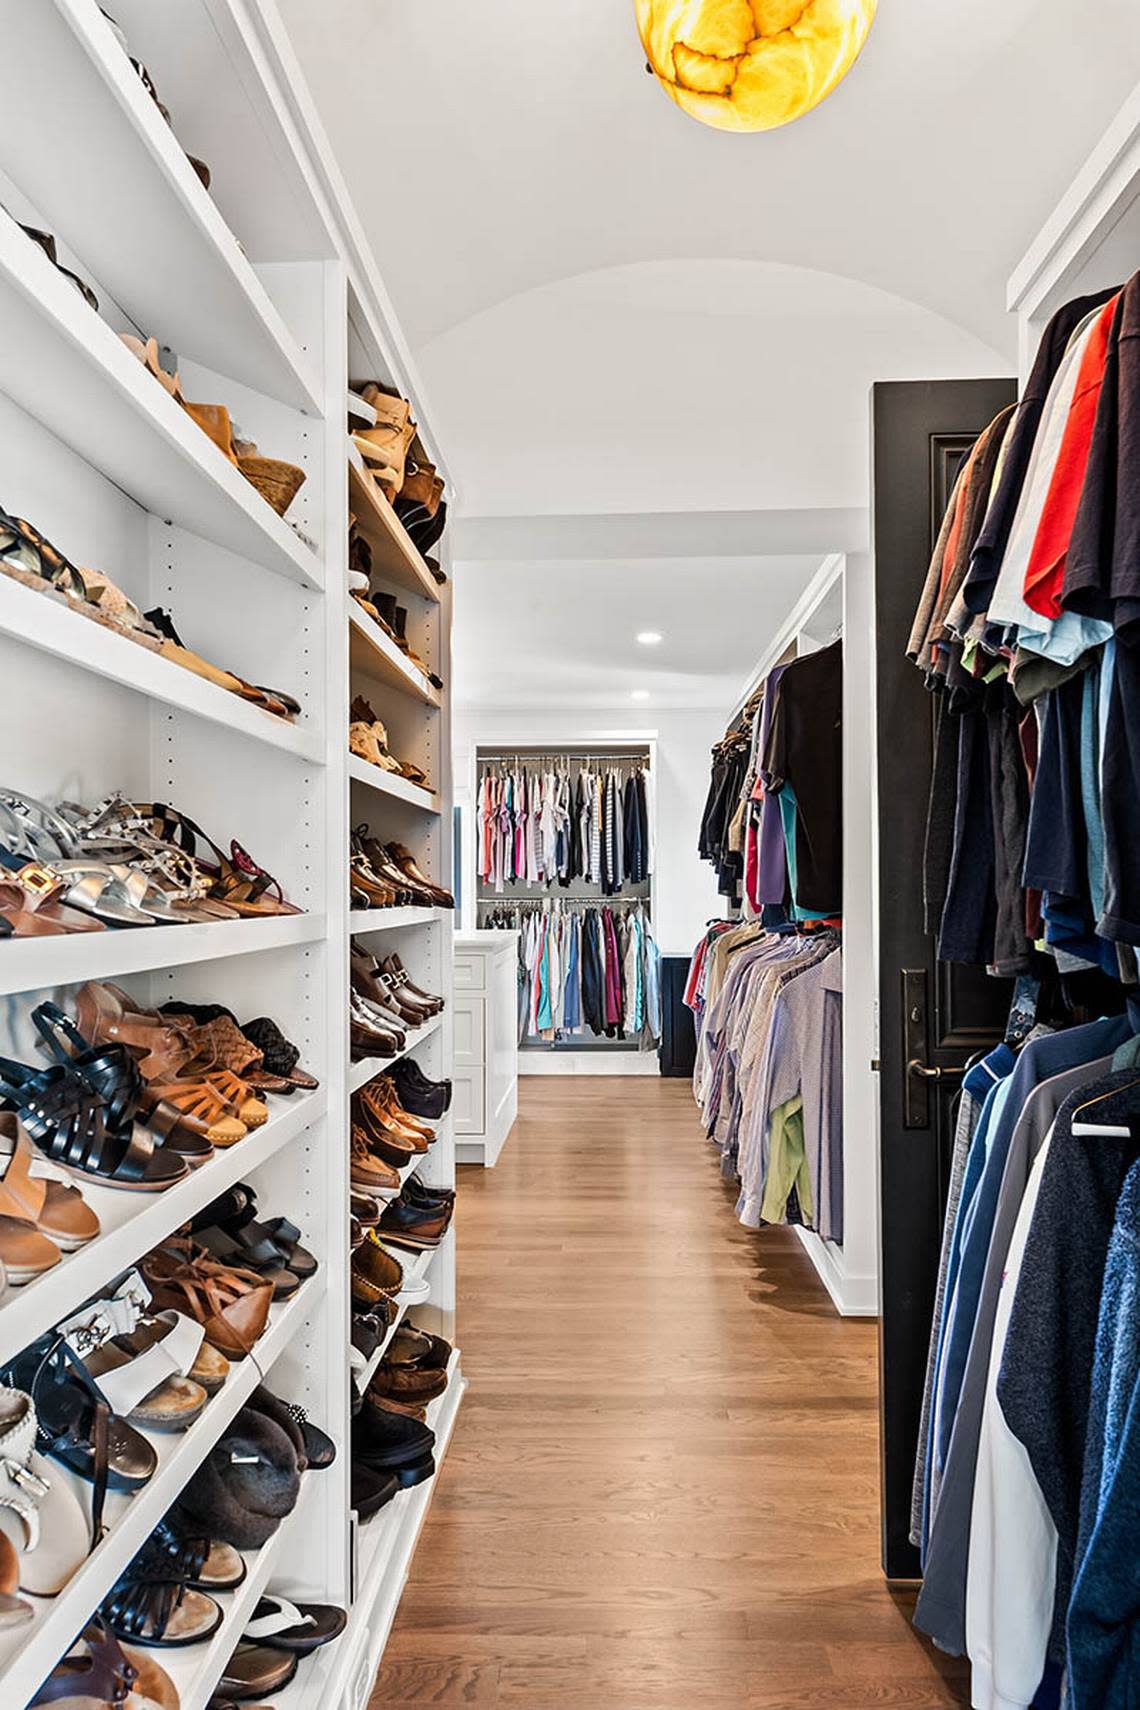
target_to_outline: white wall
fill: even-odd
[[[607,713],[545,707],[528,710],[453,709],[453,747],[456,803],[464,810],[464,927],[473,927],[474,851],[471,789],[473,748],[478,744],[657,739],[656,799],[657,845],[654,881],[656,934],[662,954],[689,955],[708,918],[721,913],[713,869],[697,857],[698,832],[708,786],[711,745],[722,736],[731,707],[654,710],[651,722],[632,726],[627,708]]]
[[[873,381],[1012,373],[1011,360],[938,315],[873,286],[812,270],[758,262],[694,260],[644,263],[577,275],[522,294],[459,323],[418,352],[437,428],[460,480],[464,514],[477,516],[830,508],[866,505],[869,458],[868,390]]]

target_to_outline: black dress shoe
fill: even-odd
[[[393,1411],[369,1401],[361,1408],[352,1425],[352,1459],[354,1470],[358,1464],[374,1469],[397,1471],[403,1466],[416,1465],[431,1457],[435,1442],[435,1434],[427,1425],[405,1414]]]

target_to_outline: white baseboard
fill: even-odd
[[[534,1050],[519,1052],[519,1076],[559,1076],[570,1075],[593,1076],[660,1076],[660,1062],[656,1051],[636,1052]]]
[[[876,1280],[873,1276],[852,1276],[847,1272],[842,1246],[824,1240],[814,1231],[795,1224],[796,1233],[841,1316],[862,1317],[878,1317],[878,1302]]]

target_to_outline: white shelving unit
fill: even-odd
[[[401,1496],[366,1528],[349,1510],[350,1370],[348,1103],[351,1091],[391,1062],[348,1063],[349,941],[399,953],[417,983],[444,996],[447,1008],[406,1041],[431,1076],[449,1076],[453,1050],[450,910],[350,910],[346,863],[351,824],[406,845],[438,883],[451,872],[450,702],[346,593],[349,503],[373,547],[374,584],[398,594],[416,654],[449,683],[451,598],[346,450],[346,418],[369,419],[349,380],[396,383],[425,415],[422,389],[271,0],[118,0],[113,14],[173,115],[168,126],[94,0],[0,0],[17,92],[0,139],[0,421],[6,508],[31,522],[75,563],[102,569],[142,608],[167,607],[188,647],[251,682],[281,685],[303,704],[296,724],[279,719],[45,594],[0,573],[0,727],[9,737],[0,783],[47,801],[97,802],[111,791],[180,808],[225,849],[233,837],[276,877],[299,914],[0,942],[0,1054],[39,1064],[28,1012],[46,994],[68,1007],[85,980],[117,981],[140,1003],[223,1001],[242,1020],[271,1014],[321,1082],[318,1092],[270,1099],[270,1121],[162,1194],[131,1193],[83,1182],[102,1233],[43,1277],[0,1298],[0,1364],[87,1300],[105,1294],[143,1255],[236,1182],[252,1182],[263,1213],[295,1220],[321,1268],[293,1299],[273,1307],[269,1330],[186,1434],[154,1438],[160,1467],[141,1492],[109,1501],[107,1533],[60,1597],[35,1600],[35,1621],[0,1648],[0,1705],[27,1704],[258,1382],[304,1407],[338,1445],[333,1467],[304,1477],[300,1504],[263,1549],[249,1554],[244,1585],[223,1599],[224,1625],[207,1644],[162,1654],[186,1710],[203,1710],[262,1590],[342,1604],[350,1614],[343,1639],[302,1666],[278,1710],[357,1710],[378,1662],[435,1481]],[[303,466],[307,480],[283,520],[119,340],[119,332],[156,337],[177,365],[187,399],[224,403],[262,452]],[[431,778],[429,791],[349,759],[348,702],[363,692],[388,727],[392,747]],[[432,1289],[415,1317],[454,1341],[455,1236],[407,1263]],[[16,222],[52,231],[61,259],[98,293],[97,314]],[[437,1186],[455,1183],[451,1117],[417,1170]],[[456,1353],[447,1393],[433,1408],[442,1459],[465,1385]],[[182,148],[211,165],[208,193]]]

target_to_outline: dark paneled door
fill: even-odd
[[[953,1133],[953,1098],[968,1058],[1003,1037],[1010,987],[977,969],[939,966],[923,921],[922,877],[925,824],[933,758],[934,702],[904,651],[937,533],[958,470],[978,434],[1016,395],[1012,380],[881,383],[873,388],[873,540],[876,591],[879,839],[879,942],[882,1313],[880,1327],[883,1565],[890,1578],[917,1578],[919,1557],[909,1542],[910,1495]]]

